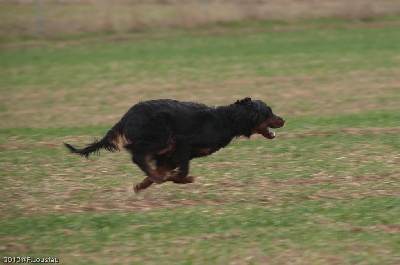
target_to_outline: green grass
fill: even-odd
[[[225,204],[217,208],[204,205],[189,208],[179,207],[149,212],[110,214],[88,213],[65,215],[51,215],[32,217],[24,217],[2,220],[2,230],[6,224],[8,229],[1,232],[6,236],[24,235],[22,242],[39,250],[28,254],[35,255],[64,257],[71,261],[80,263],[91,262],[101,262],[133,260],[140,263],[146,260],[161,264],[214,263],[227,263],[233,258],[243,259],[250,255],[253,262],[260,263],[267,256],[280,256],[282,251],[289,249],[298,252],[303,259],[318,263],[329,261],[322,254],[328,252],[335,261],[344,261],[339,259],[345,257],[348,263],[361,262],[367,258],[369,263],[391,261],[384,253],[391,253],[394,258],[399,251],[399,240],[395,233],[385,231],[384,227],[398,221],[395,213],[399,211],[399,199],[385,198],[387,199],[365,198],[354,200],[350,203],[343,201],[307,201],[292,203],[284,203],[272,206],[260,206]],[[110,258],[107,253],[118,256]],[[103,260],[96,255],[104,255]],[[371,207],[375,208],[374,212],[370,211]],[[119,252],[114,252],[115,247]]]
[[[58,257],[65,264],[295,264],[395,264],[399,262],[400,170],[399,84],[400,64],[398,52],[399,35],[395,27],[347,28],[326,30],[318,29],[230,34],[218,36],[189,34],[111,42],[51,42],[46,46],[18,48],[1,48],[0,53],[0,119],[0,252],[2,256]],[[132,185],[143,178],[142,172],[130,162],[129,153],[105,153],[87,160],[69,154],[62,145],[64,141],[80,146],[102,137],[130,106],[140,100],[156,98],[173,98],[203,102],[212,105],[228,104],[247,96],[263,100],[272,106],[275,113],[285,118],[286,126],[276,131],[277,138],[269,141],[258,136],[248,139],[237,139],[214,155],[191,161],[191,174],[197,178],[195,183],[188,185],[165,184],[153,186],[138,196],[133,194]]]
[[[212,81],[230,77],[264,76],[262,77],[317,74],[342,74],[350,71],[375,69],[378,63],[379,68],[394,68],[399,64],[394,53],[397,49],[400,38],[396,28],[389,27],[375,29],[323,30],[295,31],[232,35],[218,37],[182,36],[175,38],[162,38],[138,40],[118,43],[118,48],[115,48],[115,43],[101,43],[64,46],[60,47],[34,48],[18,50],[0,50],[3,83],[2,90],[21,84],[33,86],[58,87],[74,88],[92,86],[94,82],[111,86],[146,80],[168,80],[175,77],[181,81]]]

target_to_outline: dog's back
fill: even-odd
[[[178,135],[183,136],[192,134],[199,129],[200,125],[206,123],[214,114],[216,108],[205,106],[207,105],[191,102],[184,102],[168,99],[164,99],[160,100],[153,100],[141,102],[133,106],[122,118],[120,122],[123,131],[120,133],[124,134],[127,139],[134,141],[147,140],[151,142],[158,141],[164,141]]]

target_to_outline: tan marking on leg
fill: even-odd
[[[184,184],[193,183],[195,180],[196,179],[192,176],[187,176],[181,179],[177,179],[174,181],[173,182],[177,184]]]
[[[156,170],[151,167],[151,164],[154,159],[154,156],[151,154],[147,154],[145,158],[148,168],[149,176],[150,180],[158,184],[164,183],[165,181],[163,176]]]
[[[156,153],[158,155],[162,155],[172,151],[174,149],[175,145],[175,143],[172,143],[170,144],[165,148],[161,150]]]
[[[155,182],[151,181],[148,177],[144,179],[141,182],[134,186],[134,188],[133,188],[135,193],[137,193],[141,190],[145,189],[152,185]]]
[[[186,175],[188,176],[180,176],[180,172],[178,171],[174,171],[172,174],[164,178],[165,181],[171,181],[178,184],[185,184],[194,182],[195,178],[192,176]]]
[[[168,164],[164,164],[164,165],[157,167],[156,170],[160,175],[165,176],[166,174],[174,169],[175,169],[174,165]]]

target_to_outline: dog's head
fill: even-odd
[[[238,100],[235,104],[239,105],[244,106],[251,117],[249,117],[253,123],[250,134],[261,134],[266,138],[271,139],[275,138],[275,133],[270,130],[270,128],[279,128],[283,127],[285,123],[284,119],[274,114],[269,106],[263,102],[259,100],[251,100],[251,98],[246,98],[242,100]]]

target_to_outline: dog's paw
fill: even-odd
[[[195,177],[191,176],[186,176],[185,179],[186,183],[193,183],[195,181]]]
[[[183,178],[180,178],[172,180],[174,183],[179,184],[184,184],[193,183],[195,180],[196,179],[192,176],[187,176]]]
[[[138,194],[140,191],[139,184],[135,185],[133,185],[133,191],[136,193],[134,194]]]

